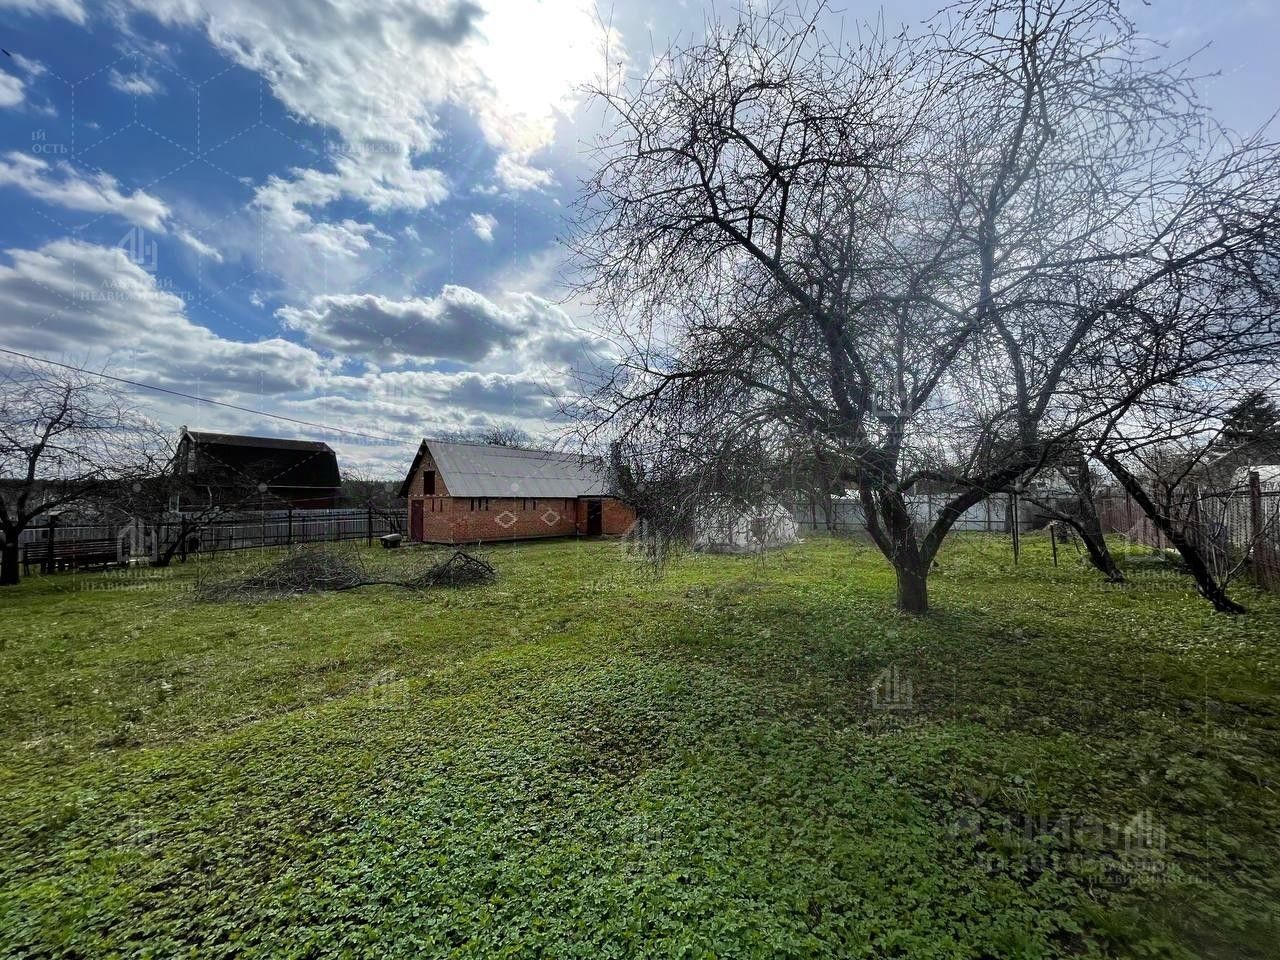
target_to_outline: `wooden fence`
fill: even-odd
[[[1198,546],[1216,576],[1233,578],[1247,571],[1261,588],[1280,591],[1280,484],[1262,484],[1257,473],[1252,473],[1245,484],[1230,489],[1201,491],[1189,485],[1163,507],[1167,509],[1176,530]],[[1098,497],[1098,513],[1105,532],[1123,535],[1131,542],[1155,549],[1168,549],[1173,547],[1165,535],[1129,496],[1116,494]]]

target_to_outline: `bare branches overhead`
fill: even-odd
[[[633,348],[580,411],[584,430],[638,444],[647,456],[707,464],[767,448],[824,461],[861,493],[874,537],[923,602],[923,576],[956,515],[1091,436],[1113,429],[1154,389],[1193,381],[1222,390],[1243,364],[1257,367],[1275,358],[1276,251],[1280,173],[1275,145],[1221,132],[1199,104],[1186,65],[1163,63],[1109,0],[999,0],[953,4],[916,34],[867,27],[850,39],[823,33],[832,13],[821,4],[802,14],[748,8],[732,23],[712,24],[706,40],[660,58],[647,74],[598,92],[613,120],[597,147],[595,175],[585,185],[575,250],[583,286]],[[956,496],[931,530],[915,531],[903,508],[902,493],[924,477],[952,486]]]

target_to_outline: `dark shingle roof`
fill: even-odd
[[[307,489],[324,489],[340,487],[341,477],[334,451],[324,442],[247,436],[195,431],[185,431],[198,451],[196,461],[198,473],[202,463],[209,463],[234,472],[242,477],[264,482],[273,487]]]

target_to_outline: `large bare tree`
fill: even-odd
[[[635,444],[647,457],[707,464],[765,446],[811,450],[859,492],[869,533],[897,572],[900,607],[926,611],[928,570],[946,535],[965,510],[1075,449],[1080,435],[1134,401],[1117,386],[1126,378],[1124,346],[1157,334],[1150,320],[1184,289],[1226,274],[1239,282],[1275,242],[1280,171],[1272,144],[1231,141],[1216,134],[1183,69],[1158,62],[1111,0],[998,0],[953,5],[919,37],[889,40],[873,29],[848,42],[824,35],[825,7],[804,15],[748,8],[735,23],[712,25],[706,40],[661,58],[647,75],[598,91],[615,121],[599,142],[596,174],[586,185],[576,249],[583,288],[616,324],[626,355],[608,381],[594,384],[581,410],[584,432]],[[1205,374],[1238,332],[1221,310],[1193,313],[1198,349],[1185,356],[1161,356],[1129,393]],[[927,527],[914,519],[906,495],[922,479],[954,493]]]

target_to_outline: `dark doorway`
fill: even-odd
[[[411,500],[410,525],[410,538],[415,541],[420,541],[424,539],[423,532],[423,507],[424,501],[420,500]]]
[[[587,500],[586,536],[596,536],[602,534],[602,504],[600,500]]]

